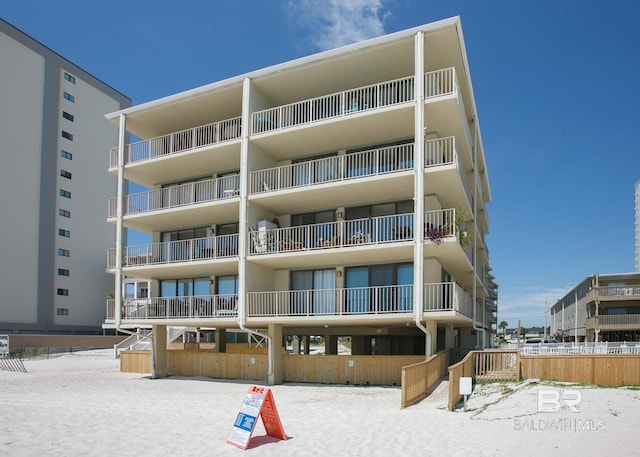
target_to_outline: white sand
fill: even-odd
[[[478,386],[468,403],[468,411],[447,412],[444,408],[446,397],[441,388],[432,398],[400,411],[400,389],[396,388],[288,384],[271,387],[288,440],[279,442],[266,436],[261,423],[256,427],[251,449],[244,451],[226,443],[245,394],[252,383],[181,377],[153,380],[141,375],[119,373],[119,364],[110,350],[65,355],[47,360],[25,361],[28,373],[0,372],[0,455],[15,456],[209,456],[248,455],[271,456],[496,456],[639,455],[640,451],[637,434],[640,429],[640,391],[628,389],[579,388],[582,398],[578,412],[537,413],[537,389],[562,387],[534,384],[516,387],[512,384]]]

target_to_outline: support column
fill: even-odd
[[[306,335],[302,338],[304,338],[304,353],[305,355],[309,355],[310,353],[310,336],[308,335]]]
[[[338,353],[338,336],[334,335],[326,335],[325,338],[325,354],[328,355],[337,355]]]
[[[152,325],[152,348],[151,352],[152,364],[152,379],[155,379],[167,377],[168,373],[167,352],[167,327],[164,325]]]
[[[283,361],[282,332],[282,325],[278,324],[269,324],[268,329],[269,337],[272,339],[268,349],[272,364],[271,363],[272,372],[268,374],[268,384],[270,385],[283,384],[282,365]]]
[[[425,335],[426,344],[425,345],[425,353],[426,357],[430,357],[431,355],[435,354],[437,345],[437,320],[426,320],[426,327],[429,333],[428,335]]]
[[[215,345],[214,352],[223,353],[227,352],[226,351],[226,329],[222,328],[217,328],[215,331]]]

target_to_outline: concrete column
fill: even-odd
[[[268,329],[269,337],[272,339],[268,349],[272,364],[272,373],[269,373],[268,378],[268,384],[270,385],[283,384],[282,365],[283,350],[282,343],[283,340],[282,335],[282,325],[278,324],[269,324]]]
[[[163,325],[152,325],[152,348],[151,352],[152,362],[152,379],[155,379],[167,377],[168,373],[167,352],[167,327]]]
[[[325,338],[325,354],[330,355],[337,355],[338,353],[338,337],[335,335],[326,335]]]
[[[427,320],[426,323],[426,327],[429,332],[425,339],[426,341],[425,349],[426,353],[425,352],[426,357],[430,357],[431,355],[435,354],[437,345],[437,321],[433,320]]]
[[[447,350],[453,348],[454,344],[453,338],[454,334],[454,328],[452,324],[447,324],[445,327],[445,347]]]
[[[309,355],[310,353],[310,336],[308,335],[306,335],[302,338],[304,338],[304,353],[305,355]]]
[[[226,351],[226,329],[222,328],[217,328],[215,331],[215,347],[214,352],[225,353]]]
[[[298,335],[293,335],[292,340],[292,353],[295,354],[299,354],[300,352],[300,340]]]

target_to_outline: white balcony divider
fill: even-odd
[[[452,282],[445,282],[441,283],[429,283],[424,285],[424,305],[423,312],[444,311],[456,311],[468,317],[472,317],[472,298],[463,288],[456,283]]]
[[[258,134],[311,123],[323,120],[349,115],[363,111],[378,109],[383,107],[412,101],[414,97],[414,77],[408,77],[336,93],[252,113],[252,134]]]
[[[429,98],[456,93],[457,85],[454,66],[449,68],[429,72],[425,74],[425,98]]]
[[[455,137],[451,136],[449,137],[433,139],[425,142],[425,167],[430,167],[456,163],[458,159],[457,156],[455,142]]]
[[[256,194],[294,188],[305,187],[326,183],[378,175],[409,170],[413,168],[414,144],[403,144],[393,146],[362,151],[339,156],[329,157],[251,172],[250,177],[250,194]]]
[[[247,314],[248,318],[257,317],[321,316],[332,315],[378,314],[411,313],[413,308],[413,285],[393,285],[371,287],[340,289],[329,289],[253,292],[248,293]]]
[[[111,320],[115,319],[115,299],[107,299],[106,304],[106,318],[107,320]]]
[[[413,223],[413,214],[399,214],[395,215],[359,219],[281,228],[270,230],[253,230],[249,231],[250,243],[250,254],[269,254],[296,251],[301,251],[369,244],[380,244],[413,239],[412,231]]]
[[[123,266],[138,266],[184,262],[198,261],[234,257],[238,255],[238,234],[183,240],[125,247],[123,254]],[[109,248],[108,253],[108,268],[115,268],[115,248]]]
[[[125,153],[125,164],[182,152],[236,139],[241,136],[241,117],[237,117],[172,133],[158,137],[133,143],[127,145]],[[110,168],[118,167],[118,147],[110,149]]]
[[[231,175],[218,178],[192,182],[174,186],[170,186],[150,191],[126,195],[124,201],[125,208],[123,212],[124,216],[135,214],[203,203],[231,198],[239,195],[239,175]],[[109,219],[117,216],[117,198],[113,197],[109,199]]]
[[[425,240],[434,242],[438,244],[442,242],[444,238],[456,236],[457,232],[457,228],[455,225],[455,209],[444,209],[442,210],[431,210],[425,212]]]
[[[122,319],[166,319],[187,318],[191,319],[206,318],[237,318],[237,294],[220,294],[216,295],[170,297],[159,297],[143,299],[125,299],[123,306]]]

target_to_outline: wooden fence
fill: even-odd
[[[424,356],[368,356],[334,355],[283,355],[282,360],[283,382],[302,382],[336,384],[375,385],[402,385],[402,367],[422,360]],[[263,353],[218,353],[200,350],[167,350],[168,370],[171,374],[185,376],[201,376],[228,379],[266,380],[268,372],[268,355]],[[151,373],[151,351],[121,351],[121,372]]]
[[[448,408],[451,412],[462,398],[459,392],[460,380],[461,377],[471,377],[475,380],[500,381],[519,381],[520,377],[520,358],[519,351],[513,350],[502,351],[496,350],[488,351],[470,351],[464,359],[458,363],[449,367],[449,395]]]
[[[640,354],[621,354],[609,355],[605,354],[595,355],[555,355],[521,356],[521,365],[523,378],[537,378],[547,380],[592,384],[609,387],[617,387],[627,385],[640,385]]]
[[[415,403],[426,397],[431,390],[435,387],[438,382],[447,372],[447,356],[445,350],[435,354],[428,359],[408,366],[402,367],[401,384],[401,407],[402,409]]]

